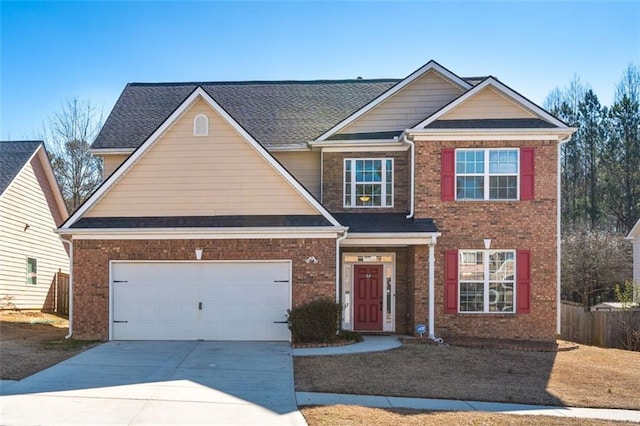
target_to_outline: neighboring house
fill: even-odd
[[[93,146],[93,153],[103,158],[106,180],[57,232],[73,242],[73,329],[79,339],[206,339],[289,340],[285,310],[319,297],[336,298],[343,306],[343,328],[350,330],[415,334],[415,325],[426,324],[428,336],[555,341],[558,321],[558,162],[559,145],[576,131],[494,78],[462,78],[432,61],[402,80],[374,80],[127,84]]]
[[[638,305],[635,303],[611,302],[604,302],[594,305],[589,308],[591,312],[605,311],[606,312],[619,311],[628,309],[632,309],[634,310],[638,308]]]
[[[627,236],[627,239],[631,240],[633,247],[633,271],[634,293],[634,300],[640,303],[640,294],[638,294],[639,290],[638,286],[640,286],[640,218]]]
[[[0,308],[43,309],[50,293],[56,272],[60,271],[69,273],[69,258],[67,252],[59,236],[54,230],[68,218],[68,213],[42,141],[0,141]]]

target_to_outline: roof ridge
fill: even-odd
[[[230,81],[202,81],[180,82],[133,82],[127,83],[127,86],[170,86],[211,85],[249,85],[256,84],[269,85],[292,84],[324,84],[329,83],[333,84],[350,83],[387,83],[400,81],[403,79],[397,78],[380,78],[376,79],[339,79],[333,80],[329,79],[307,80],[275,80],[271,81],[267,80]]]

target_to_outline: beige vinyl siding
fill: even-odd
[[[59,222],[63,215],[54,204],[54,214],[48,209],[54,197],[39,160],[36,155],[30,163],[26,165],[16,179],[7,189],[0,199],[0,297],[13,296],[11,302],[21,309],[41,309],[54,279],[55,272],[59,269],[68,273],[69,260],[63,243],[53,231],[57,227],[54,215]],[[37,285],[26,285],[27,258],[29,257],[37,259]],[[25,231],[25,224],[29,224],[29,228]],[[44,182],[43,189],[38,182]]]
[[[435,71],[431,70],[426,73],[368,112],[340,131],[339,134],[352,133],[400,130],[412,127],[426,118],[440,108],[462,94],[463,90],[447,80]]]
[[[320,179],[320,153],[311,151],[288,151],[272,153],[275,158],[314,196],[318,199],[320,198],[320,188],[321,184]]]
[[[103,179],[105,179],[113,173],[118,166],[124,162],[129,155],[127,154],[121,155],[123,154],[110,154],[106,155],[101,155],[103,162]]]
[[[238,215],[267,215],[290,214],[315,215],[317,211],[265,159],[220,116],[200,98],[156,142],[87,213],[87,217],[193,216]],[[193,136],[193,118],[201,112],[209,117],[209,136]]]
[[[510,99],[500,94],[492,88],[487,87],[465,101],[460,105],[444,115],[440,120],[469,119],[502,119],[525,118],[536,118],[534,114],[520,106]]]
[[[633,279],[636,285],[640,286],[640,235],[633,241]],[[635,296],[637,302],[640,302],[640,287],[636,287]]]

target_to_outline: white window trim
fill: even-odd
[[[194,117],[193,124],[193,135],[196,136],[208,136],[209,134],[209,121],[208,117],[204,114],[198,114]],[[200,118],[204,118],[205,124],[205,132],[203,133],[199,133],[197,123]]]
[[[464,148],[462,149],[456,149],[454,155],[454,192],[456,201],[467,202],[489,201],[494,202],[503,202],[520,201],[520,176],[521,172],[520,155],[520,148]],[[490,157],[489,152],[492,151],[516,151],[517,154],[516,190],[516,198],[510,199],[501,198],[499,199],[490,199],[490,176],[513,176],[513,173],[490,173],[489,168]],[[484,174],[466,173],[457,173],[457,153],[460,151],[485,151],[484,166]],[[457,184],[458,182],[458,176],[465,177],[474,177],[483,176],[484,180],[484,186],[483,191],[484,197],[480,199],[458,198]]]
[[[343,162],[343,189],[342,198],[344,208],[370,209],[389,208],[393,208],[395,200],[395,188],[394,184],[395,176],[395,165],[394,158],[388,157],[383,158],[345,158]],[[356,195],[355,186],[356,184],[355,161],[369,161],[367,160],[378,161],[382,161],[382,172],[383,180],[379,183],[381,186],[381,202],[386,203],[387,194],[386,189],[387,184],[386,177],[387,171],[386,167],[387,161],[391,160],[391,186],[392,190],[391,197],[391,204],[387,205],[383,204],[379,206],[356,206]],[[350,183],[352,188],[350,200],[350,204],[345,203],[347,183],[346,178],[347,162],[352,162],[351,175],[351,179]]]
[[[517,254],[515,249],[491,249],[487,250],[469,249],[459,249],[459,254],[466,252],[482,252],[483,254],[484,280],[466,280],[463,282],[476,283],[483,283],[483,301],[484,311],[461,311],[461,294],[460,287],[461,283],[460,276],[460,254],[458,258],[458,280],[457,284],[458,288],[458,298],[457,303],[458,313],[467,315],[468,314],[475,315],[479,314],[484,315],[515,315],[517,312]],[[509,312],[507,311],[489,311],[489,291],[491,282],[489,278],[489,255],[493,252],[509,252],[513,253],[514,264],[513,265],[513,310]]]
[[[27,256],[26,259],[26,267],[27,269],[25,275],[25,281],[26,285],[31,286],[37,286],[38,282],[38,259],[35,257]],[[31,283],[29,283],[29,271],[28,273],[29,262],[32,258],[35,262],[35,282]]]

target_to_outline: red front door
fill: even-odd
[[[368,330],[375,331],[382,331],[382,289],[383,265],[354,265],[354,329],[364,331]]]

